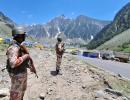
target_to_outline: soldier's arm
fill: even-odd
[[[13,47],[15,48],[11,48],[9,51],[9,53],[8,57],[11,67],[11,68],[15,68],[22,64],[25,60],[29,59],[29,54],[26,54],[21,57],[18,56],[18,53],[19,49],[17,47]]]

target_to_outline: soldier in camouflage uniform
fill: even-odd
[[[62,74],[61,71],[60,65],[61,65],[62,56],[64,52],[64,43],[62,42],[62,38],[57,38],[57,42],[55,47],[57,59],[56,64],[56,73],[58,74]]]
[[[25,54],[23,53],[20,46],[21,44],[25,39],[25,33],[22,27],[18,27],[12,30],[13,41],[14,40],[12,44],[8,47],[7,51],[6,55],[7,53],[7,66],[6,66],[9,73],[9,75],[11,79],[11,85],[10,96],[10,100],[23,100],[23,98],[27,85],[27,70],[28,64],[27,66],[26,61],[30,59],[29,53],[28,55],[27,53]]]

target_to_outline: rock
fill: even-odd
[[[86,85],[82,85],[82,89],[85,89],[86,87]]]
[[[10,96],[9,95],[9,89],[7,88],[2,88],[4,89],[0,89],[0,97]]]
[[[52,83],[50,83],[49,86],[52,86]]]
[[[109,80],[108,82],[105,78],[104,80],[103,78],[104,84],[108,86],[108,88],[112,89],[112,87],[109,82]]]
[[[87,73],[88,72],[87,68],[85,71],[84,69],[84,73]]]
[[[119,91],[114,90],[112,89],[106,88],[105,90],[106,92],[111,93],[118,96],[123,96],[123,94]]]
[[[97,75],[93,75],[92,78],[96,80],[100,80],[100,79]]]
[[[41,93],[39,96],[40,99],[43,100],[45,99],[46,94],[45,93]]]
[[[119,74],[117,74],[118,77],[123,77]]]
[[[95,97],[96,98],[104,97],[105,95],[104,91],[100,90],[96,92]]]
[[[126,97],[122,97],[122,100],[128,100],[128,98]]]
[[[54,84],[57,84],[56,81],[53,81]]]
[[[48,94],[51,95],[52,94],[49,90]]]
[[[50,88],[48,88],[48,90],[47,94],[50,95],[51,95],[53,90]]]

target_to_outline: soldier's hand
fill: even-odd
[[[22,57],[23,61],[27,61],[25,60],[30,59],[30,55],[28,54],[24,54]]]

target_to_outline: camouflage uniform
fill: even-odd
[[[56,45],[56,53],[57,57],[56,66],[56,70],[58,70],[59,72],[61,63],[63,52],[64,54],[64,43],[60,42],[59,44],[59,41]]]
[[[11,80],[11,85],[10,96],[10,100],[23,100],[24,93],[26,89],[27,85],[27,67],[24,63],[26,62],[24,61],[23,60],[22,52],[20,50],[19,44],[16,42],[15,42],[8,48],[7,53],[7,69],[9,73]]]

